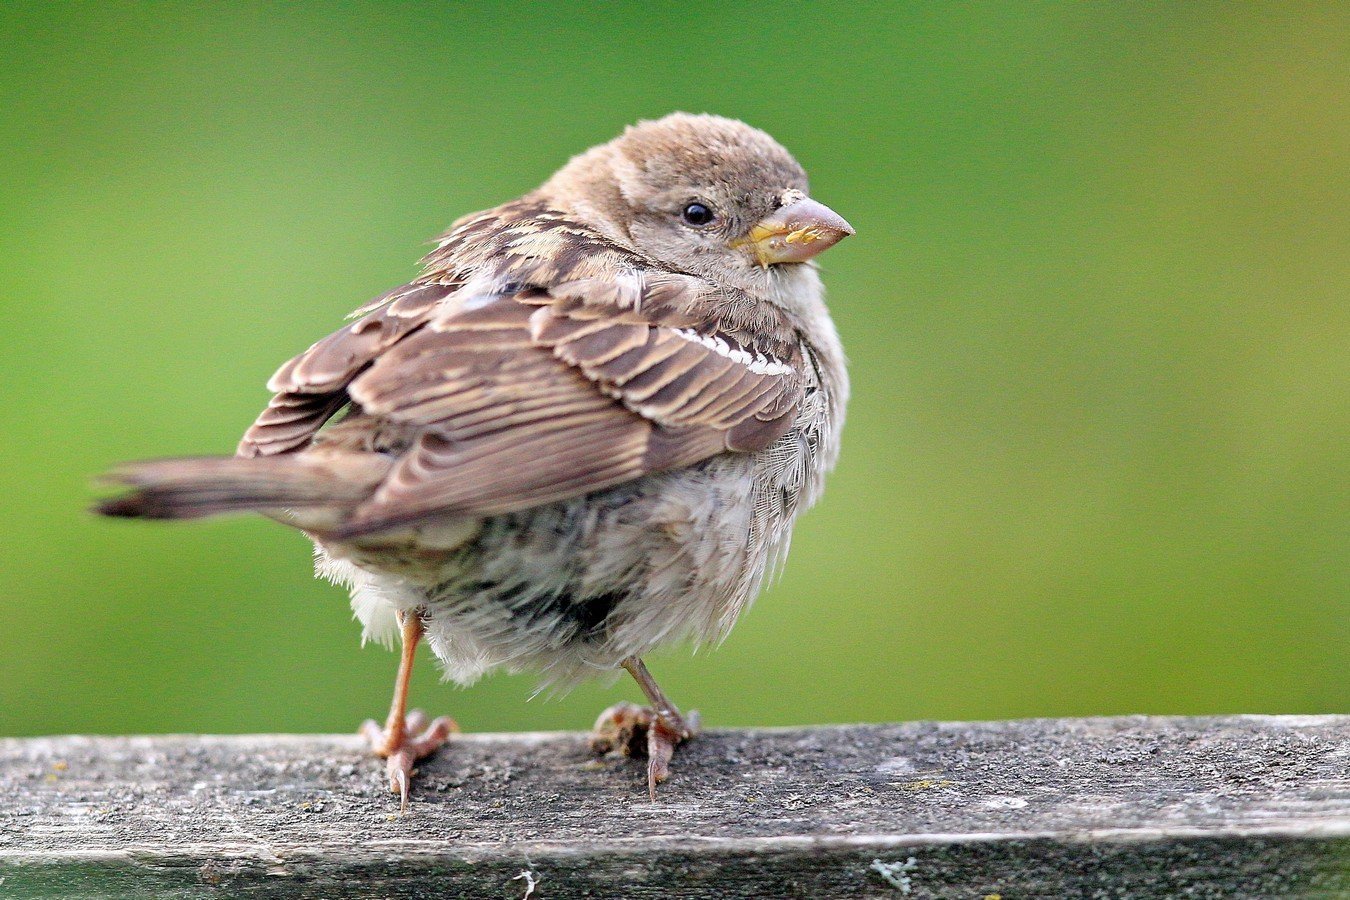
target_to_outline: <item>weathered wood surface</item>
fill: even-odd
[[[591,758],[575,733],[463,736],[421,767],[409,815],[402,817],[381,783],[382,767],[348,736],[71,737],[0,740],[0,897],[532,897],[700,898],[1339,897],[1350,897],[1350,716],[1311,717],[1137,718],[860,726],[711,732],[683,749],[656,805],[646,799],[640,761]]]

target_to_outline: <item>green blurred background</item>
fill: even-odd
[[[5,4],[0,10],[0,383],[0,568],[0,732],[345,731],[387,707],[395,657],[360,642],[341,590],[311,579],[306,541],[266,521],[237,519],[182,527],[99,521],[86,514],[92,475],[125,458],[227,451],[266,399],[265,377],[368,298],[411,277],[426,241],[458,215],[514,197],[629,121],[680,109],[738,116],[775,134],[812,172],[813,192],[859,229],[823,263],[836,317],[851,355],[855,391],[842,464],[822,506],[800,526],[787,572],[717,653],[667,652],[651,662],[669,692],[714,725],[1138,713],[1350,712],[1350,302],[1350,63],[1350,7],[1234,4],[763,5],[682,4],[667,6]],[[495,676],[465,692],[440,684],[429,656],[421,661],[413,700],[474,730],[583,727],[628,684],[529,702],[530,678]]]

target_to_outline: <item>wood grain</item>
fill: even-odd
[[[292,735],[32,738],[0,740],[0,897],[526,897],[532,897],[705,898],[1350,897],[1350,716],[1254,717],[1146,718],[844,726],[708,732],[682,750],[656,805],[648,803],[638,760],[592,758],[577,734],[464,735],[421,767],[410,814],[402,818],[381,783],[383,769],[353,736]]]

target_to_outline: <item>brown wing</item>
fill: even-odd
[[[351,435],[397,434],[399,459],[369,500],[354,510],[344,534],[365,533],[432,516],[492,514],[521,509],[604,489],[654,472],[687,466],[721,452],[762,450],[788,430],[804,390],[803,363],[795,332],[778,309],[729,297],[691,276],[654,273],[621,249],[550,211],[528,213],[519,204],[463,220],[427,259],[427,279],[399,288],[361,308],[362,318],[324,339],[282,367],[268,384],[277,394],[239,445],[240,456],[302,452],[334,413],[351,402],[353,414],[332,432],[357,447]]]
[[[247,457],[266,456],[303,449],[332,415],[348,403],[347,384],[386,350],[427,323],[437,304],[456,290],[458,284],[414,283],[389,291],[361,309],[374,311],[323,339],[288,362],[268,381],[268,388],[276,393],[268,406],[242,438],[236,454]]]
[[[804,389],[800,346],[787,340],[774,340],[791,328],[775,314],[775,328],[766,330],[766,342],[772,341],[773,354],[741,341],[722,330],[685,324],[687,313],[671,324],[651,320],[650,306],[617,314],[613,309],[573,300],[542,307],[532,315],[532,334],[535,340],[575,367],[630,410],[669,431],[706,430],[722,436],[721,450],[751,451],[765,448],[787,431]]]
[[[662,325],[609,309],[551,302],[548,294],[536,291],[508,297],[436,321],[394,345],[349,385],[350,395],[366,415],[418,429],[418,437],[375,494],[350,520],[349,533],[376,530],[434,515],[483,515],[522,509],[610,487],[658,471],[686,466],[726,450],[762,450],[788,430],[803,389],[799,365],[749,351],[718,335]]]
[[[501,289],[504,285],[557,284],[593,273],[612,275],[621,265],[634,262],[633,256],[558,212],[534,201],[522,200],[461,218],[423,261],[426,273],[422,278],[375,298],[352,314],[359,320],[320,341],[284,365],[268,383],[276,395],[239,443],[237,454],[246,458],[301,451],[313,440],[322,426],[348,402],[347,385],[384,352],[443,312],[440,304],[479,275],[496,274],[482,280]]]

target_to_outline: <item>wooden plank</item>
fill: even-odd
[[[402,817],[381,783],[382,767],[350,736],[63,737],[0,740],[0,897],[532,897],[708,898],[1350,897],[1350,716],[1254,717],[1135,718],[848,726],[711,732],[681,750],[656,805],[647,801],[640,761],[592,758],[576,734],[466,735],[421,767],[409,815]]]

